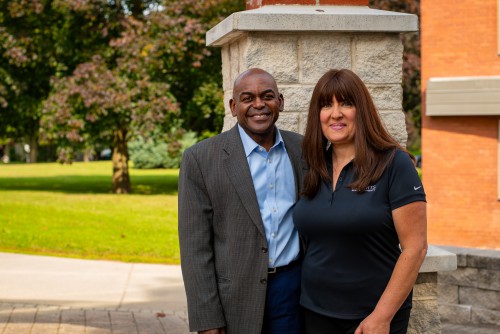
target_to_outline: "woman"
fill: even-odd
[[[304,238],[306,247],[302,270],[302,287],[301,304],[304,309],[306,333],[342,333],[369,334],[406,333],[411,307],[411,290],[427,251],[425,194],[413,162],[413,156],[397,143],[384,128],[368,90],[359,77],[351,71],[344,69],[329,71],[321,77],[315,87],[310,104],[307,126],[303,143],[303,154],[310,168],[304,182],[304,191],[294,210],[294,223]]]

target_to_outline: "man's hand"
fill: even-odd
[[[198,334],[224,334],[226,333],[225,328],[224,326],[223,328],[219,328],[213,329],[202,331],[198,331]]]

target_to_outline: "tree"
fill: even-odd
[[[407,121],[407,128],[409,136],[408,147],[413,150],[418,150],[420,146],[421,116],[421,98],[420,87],[421,83],[420,79],[421,73],[420,68],[420,43],[419,32],[411,33],[401,34],[401,38],[404,46],[403,61],[403,108],[405,112]],[[420,0],[370,0],[370,7],[384,10],[409,13],[417,15],[420,20]]]
[[[71,152],[86,145],[109,144],[113,149],[113,191],[117,193],[129,193],[131,188],[128,173],[128,157],[127,142],[138,136],[146,137],[159,129],[165,132],[175,123],[173,119],[187,116],[180,112],[180,106],[185,107],[196,93],[214,87],[209,84],[215,78],[220,78],[220,56],[215,57],[206,47],[204,36],[210,25],[231,7],[231,1],[219,0],[202,1],[184,0],[163,2],[161,6],[151,7],[142,15],[124,15],[119,22],[120,35],[110,40],[109,47],[89,61],[79,65],[70,76],[57,78],[52,81],[52,93],[43,106],[41,124],[41,133],[44,140],[56,142],[61,146],[60,160],[71,161]],[[204,97],[211,94],[204,92]]]
[[[36,147],[40,114],[43,102],[47,97],[52,88],[50,84],[51,77],[62,77],[71,73],[77,65],[91,58],[93,54],[102,52],[108,46],[110,38],[118,34],[116,22],[123,11],[115,2],[109,2],[103,6],[106,1],[96,0],[0,0],[0,138],[11,138],[17,140],[28,139],[32,147],[32,162],[36,161]]]

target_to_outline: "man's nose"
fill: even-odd
[[[260,109],[264,107],[265,105],[264,101],[260,98],[255,98],[253,102],[253,105],[252,106],[256,109]]]

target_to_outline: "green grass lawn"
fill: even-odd
[[[111,193],[111,162],[74,163],[70,165],[62,165],[55,163],[25,164],[0,164],[0,251],[95,259],[107,259],[131,262],[169,263],[179,263],[179,250],[177,234],[177,192],[178,170],[142,170],[130,169],[133,194],[127,195],[116,195]]]

